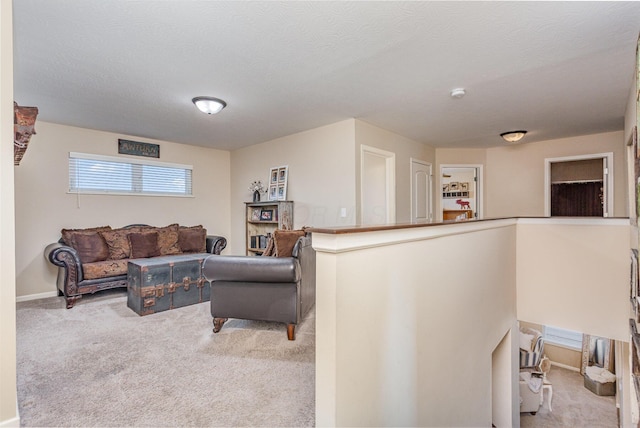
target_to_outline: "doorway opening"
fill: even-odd
[[[362,225],[388,224],[395,222],[395,153],[363,145],[361,147],[361,179],[360,183],[361,199],[361,208],[360,219]]]
[[[441,187],[441,217],[442,221],[457,221],[482,218],[482,188],[481,184],[482,170],[482,165],[441,165],[440,183]]]
[[[613,167],[613,153],[545,159],[545,216],[565,216],[608,217],[610,208],[613,204],[613,180],[611,179]]]

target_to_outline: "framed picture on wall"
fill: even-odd
[[[449,191],[456,192],[460,190],[460,183],[458,182],[450,182],[449,185]]]
[[[277,200],[286,200],[286,184],[279,184],[278,187],[277,196]]]
[[[269,187],[268,196],[268,200],[271,201],[277,200],[277,191],[278,187],[277,184],[271,184]]]
[[[460,190],[463,191],[468,191],[469,189],[469,183],[467,182],[461,182],[460,185]]]

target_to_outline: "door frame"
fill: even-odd
[[[438,178],[438,186],[436,190],[438,193],[439,206],[438,215],[438,221],[443,222],[442,213],[442,177],[444,168],[475,168],[477,171],[477,177],[476,188],[477,192],[476,201],[476,212],[477,216],[476,219],[483,219],[483,181],[484,179],[483,164],[440,164],[440,172]]]
[[[570,161],[607,158],[607,163],[606,170],[603,166],[603,179],[606,183],[604,190],[606,193],[606,207],[603,207],[603,217],[608,217],[612,216],[613,206],[614,201],[613,197],[614,191],[614,173],[613,152],[579,155],[551,158],[545,158],[544,187],[544,217],[551,217],[551,167],[551,163],[565,162]]]
[[[360,152],[360,223],[364,224],[365,211],[364,200],[364,195],[365,157],[367,155],[373,155],[385,158],[385,187],[387,224],[395,223],[396,219],[395,164],[395,153],[362,144]]]
[[[428,202],[427,215],[429,219],[429,223],[434,221],[433,212],[433,165],[430,163],[416,158],[410,157],[410,221],[413,221],[414,207],[414,191],[413,168],[414,163],[420,164],[425,166],[429,168],[428,193]]]

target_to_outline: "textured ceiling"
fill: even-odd
[[[626,104],[632,83],[637,38],[640,31],[640,2],[252,2],[81,0],[14,0],[14,97],[19,104],[38,106],[41,120],[138,136],[231,150],[354,117],[435,147],[489,147],[503,144],[498,134],[512,129],[527,129],[529,142],[622,129]],[[215,117],[202,114],[191,103],[192,97],[206,95],[224,99],[229,106]],[[451,99],[449,91],[463,86],[468,92],[463,99]]]

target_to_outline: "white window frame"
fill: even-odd
[[[582,345],[583,333],[561,328],[545,325],[543,328],[543,335],[545,343],[561,346],[570,349],[582,351]]]
[[[68,189],[67,193],[72,194],[122,195],[131,196],[152,196],[189,198],[193,197],[193,166],[191,165],[163,162],[145,159],[133,159],[125,157],[120,157],[92,154],[73,152],[69,152],[68,170],[69,174]],[[150,192],[142,190],[142,177],[140,168],[134,168],[131,175],[132,187],[131,191],[116,190],[108,189],[81,189],[77,188],[77,177],[75,181],[72,172],[72,159],[83,159],[104,162],[112,162],[120,164],[129,164],[134,166],[142,166],[144,165],[177,169],[189,171],[190,179],[189,177],[190,185],[186,186],[186,193],[168,192]]]

